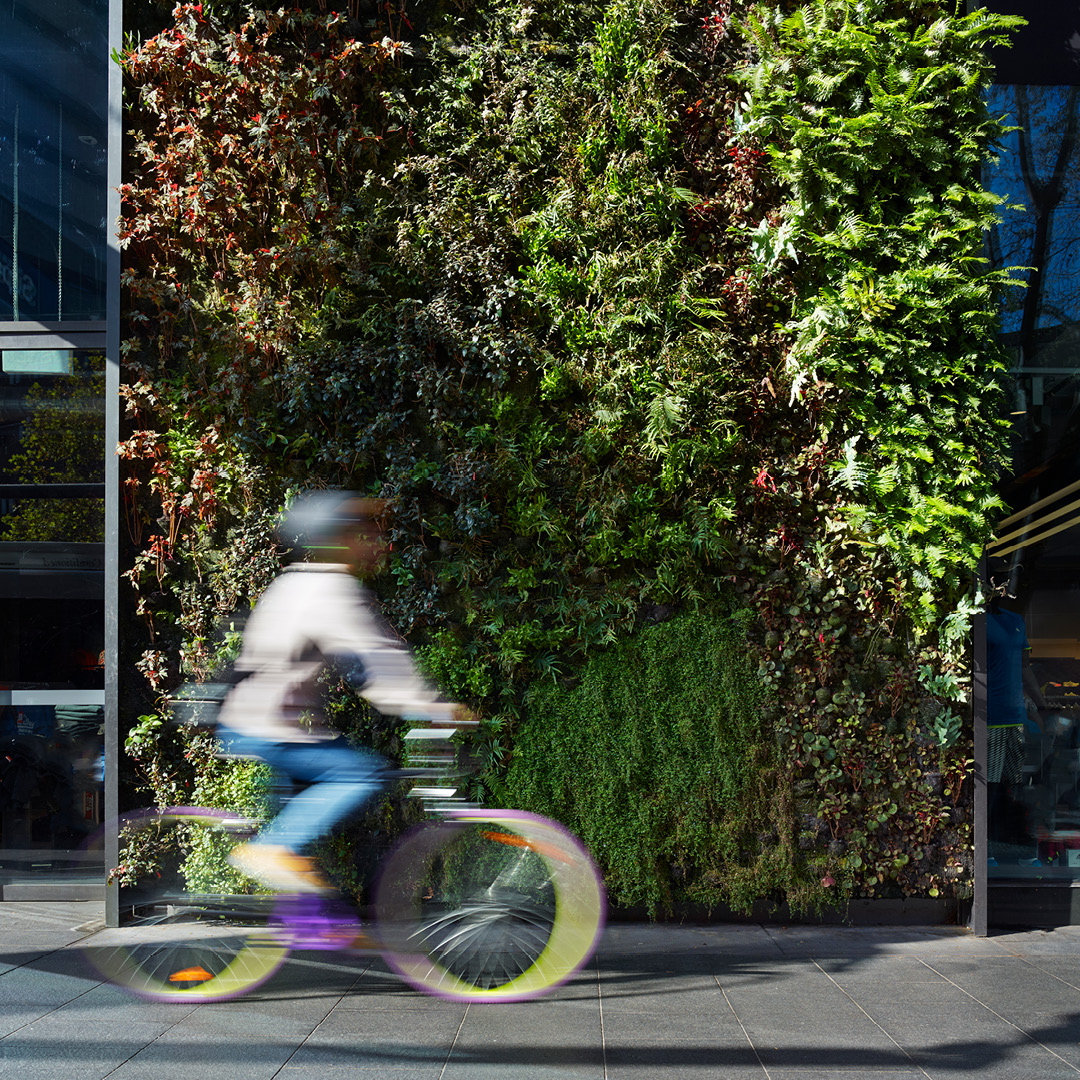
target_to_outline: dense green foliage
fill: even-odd
[[[498,793],[513,804],[560,819],[581,836],[604,868],[608,892],[614,902],[663,910],[678,901],[725,902],[745,908],[760,896],[790,895],[800,854],[790,846],[794,801],[791,789],[778,782],[785,772],[778,760],[779,749],[762,724],[763,688],[746,650],[746,624],[753,616],[747,611],[736,617],[683,615],[660,626],[650,627],[587,661],[579,684],[570,689],[538,682],[526,696],[526,712],[504,788]]]
[[[996,280],[982,270],[981,235],[995,208],[975,178],[997,131],[982,105],[986,44],[1003,36],[1007,20],[938,3],[869,6],[849,0],[770,4],[566,0],[539,10],[515,0],[457,4],[426,0],[409,8],[355,6],[348,17],[305,13],[233,15],[233,7],[180,6],[173,24],[126,54],[134,134],[124,198],[129,293],[127,495],[143,671],[153,692],[210,669],[228,650],[238,615],[275,572],[272,517],[292,489],[313,483],[360,487],[394,506],[392,567],[378,586],[389,617],[445,691],[480,712],[478,797],[491,790],[555,810],[592,841],[616,895],[662,906],[677,896],[748,903],[757,892],[809,902],[815,894],[963,890],[968,837],[962,671],[970,601],[965,579],[993,508],[999,438],[993,343]],[[631,708],[641,658],[689,635],[696,619],[701,647],[663,708],[657,683]],[[624,697],[623,743],[658,740],[670,753],[599,754],[590,764],[591,788],[557,783]],[[147,703],[131,703],[146,716],[132,746],[151,775],[198,786],[201,766],[173,765]],[[711,766],[725,779],[706,798],[683,736],[688,724],[715,725]],[[747,651],[759,663],[763,707],[727,665],[711,666],[724,651]],[[715,621],[733,597],[752,613],[741,645]],[[363,736],[371,719],[338,701],[337,722]],[[632,817],[651,793],[684,816]],[[722,687],[707,709],[693,683]]]
[[[1001,18],[980,12],[964,20],[864,16],[859,5],[818,1],[785,18],[749,19],[748,26],[759,55],[741,130],[766,142],[786,200],[755,239],[767,257],[768,273],[795,273],[798,287],[786,364],[793,402],[815,411],[821,444],[832,446],[842,513],[861,543],[879,545],[902,576],[896,585],[919,630],[939,623],[943,589],[956,593],[961,573],[980,556],[988,514],[1001,507],[992,486],[1003,429],[992,347],[996,324],[995,293],[1008,279],[984,272],[986,232],[995,220],[999,199],[972,183],[1000,128],[985,110],[986,42],[1000,35]]]
[[[804,793],[809,828],[834,856],[829,878],[870,893],[892,887],[935,894],[968,878],[970,819],[963,788],[969,743],[960,737],[966,717],[968,620],[973,608],[969,573],[981,550],[989,516],[1001,505],[994,491],[1003,438],[998,373],[1003,368],[994,341],[998,292],[1006,282],[985,268],[984,237],[998,203],[974,180],[1000,130],[984,107],[988,42],[1002,40],[1011,21],[982,11],[961,19],[932,4],[915,13],[901,4],[872,13],[857,3],[816,0],[787,15],[761,7],[745,24],[759,60],[748,73],[738,129],[766,145],[784,200],[754,234],[766,281],[781,276],[795,286],[785,366],[791,416],[803,418],[802,446],[775,448],[762,493],[777,529],[773,559],[782,566],[761,584],[743,580],[767,627],[762,673],[786,707],[776,721],[792,751],[796,789]]]

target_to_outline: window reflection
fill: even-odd
[[[107,90],[107,0],[5,0],[0,6],[0,321],[100,320],[105,317]]]
[[[987,615],[988,693],[988,834],[991,876],[1044,879],[1080,877],[1080,580],[1080,529],[1074,525],[1038,544],[991,561],[991,578],[998,594]]]
[[[61,355],[45,350],[40,357],[3,351],[0,379],[0,686],[20,688],[98,689],[103,686],[104,602],[104,357],[99,353],[70,350]]]
[[[99,830],[103,813],[104,723],[105,358],[99,350],[25,348],[33,334],[19,333],[10,350],[0,339],[0,899],[25,899],[17,890],[44,883],[102,882],[103,850],[88,850],[87,839]],[[0,6],[0,323],[64,322],[68,331],[84,333],[106,317],[109,0],[5,0]]]
[[[1004,138],[999,163],[986,169],[987,188],[1008,199],[1009,208],[1002,210],[1004,220],[990,232],[991,256],[996,266],[1014,268],[1014,276],[1028,287],[1009,290],[1003,314],[1003,339],[1021,366],[1032,366],[1037,356],[1041,367],[1080,367],[1077,349],[1080,303],[1080,93],[1078,86],[993,86],[987,98],[991,113],[1015,129]]]
[[[994,597],[987,615],[988,735],[988,849],[991,877],[1044,881],[1080,879],[1080,86],[995,86],[988,97],[991,112],[1018,128],[1005,138],[999,163],[987,167],[984,182],[1012,205],[988,239],[992,261],[1025,285],[1005,296],[1002,340],[1010,353],[1010,385],[1006,409],[1011,425],[1013,474],[1002,482],[1002,495],[1013,511],[988,549]]]
[[[5,350],[0,388],[0,498],[0,541],[102,543],[104,538],[104,425],[105,357],[99,353],[68,353],[66,370],[56,374],[26,373],[30,363],[20,351],[14,363]]]
[[[101,852],[87,850],[87,839],[97,831],[103,818],[103,707],[80,705],[0,704],[0,885],[40,879],[44,871],[54,881],[101,880]]]
[[[85,851],[86,836],[97,830],[102,818],[104,643],[104,355],[94,351],[46,350],[0,350],[0,882],[5,900],[20,882],[100,880],[102,853]]]

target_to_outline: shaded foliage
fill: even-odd
[[[779,780],[786,773],[777,745],[760,723],[765,690],[746,651],[746,626],[754,617],[746,610],[734,616],[683,615],[662,625],[651,627],[588,660],[574,689],[536,683],[526,697],[527,720],[515,741],[514,759],[499,794],[513,804],[563,820],[582,837],[604,869],[609,896],[615,903],[647,906],[653,913],[679,902],[728,903],[746,910],[759,897],[788,898],[796,905],[816,897],[798,892],[796,865],[807,860],[795,843],[795,794]]]

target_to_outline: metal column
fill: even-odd
[[[976,935],[985,936],[988,931],[988,906],[987,786],[987,670],[986,615],[984,611],[974,615],[972,629],[973,642],[972,689],[974,755],[974,791],[973,900],[969,925]],[[986,558],[979,564],[979,581],[987,581]]]
[[[104,572],[105,602],[105,679],[104,814],[106,822],[115,822],[118,815],[118,786],[120,745],[118,707],[119,641],[118,595],[119,577],[119,462],[115,450],[119,441],[120,283],[120,248],[118,236],[123,121],[122,74],[118,65],[110,62],[108,87],[109,91],[107,220],[110,224],[107,260],[106,412],[105,419],[105,549]],[[122,48],[122,0],[109,0],[109,46],[111,55],[118,55]],[[108,926],[119,925],[118,888],[107,886],[105,892],[105,921]],[[106,874],[119,863],[118,839],[114,828],[105,835],[104,855]]]

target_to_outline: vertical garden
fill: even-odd
[[[161,801],[255,799],[259,771],[215,762],[207,735],[183,736],[162,724],[163,696],[180,681],[207,677],[234,649],[245,610],[278,569],[271,525],[291,493],[311,485],[347,486],[389,499],[394,511],[391,567],[375,584],[390,623],[416,648],[432,680],[480,714],[473,796],[550,813],[578,831],[596,854],[614,901],[662,910],[677,902],[830,904],[851,896],[963,896],[971,891],[970,726],[967,675],[973,568],[995,511],[1002,434],[995,332],[1000,280],[986,268],[982,240],[998,209],[978,180],[1002,129],[984,106],[990,44],[1007,41],[1011,20],[951,3],[570,1],[534,6],[521,0],[342,0],[315,0],[300,11],[261,12],[230,3],[182,5],[131,37],[123,58],[130,132],[123,197],[126,427],[121,450],[128,545],[125,703],[131,775]],[[328,709],[342,729],[394,753],[397,729],[328,685]],[[349,831],[326,847],[348,884]]]

